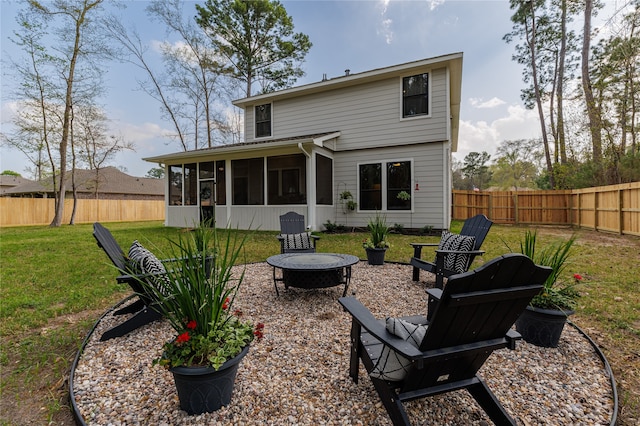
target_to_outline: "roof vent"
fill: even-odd
[[[322,81],[327,81],[327,74],[325,73],[323,73],[322,77]]]
[[[350,74],[350,69],[346,69],[345,72],[345,76],[349,76]]]

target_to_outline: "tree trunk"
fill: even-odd
[[[582,84],[585,97],[591,135],[593,164],[596,168],[596,183],[602,183],[603,178],[602,173],[602,140],[601,131],[602,127],[600,115],[596,107],[589,71],[589,58],[592,9],[593,7],[592,0],[585,0],[584,26],[583,35],[582,58],[581,70],[582,74]]]
[[[531,8],[531,16],[532,20],[531,25],[531,32],[525,31],[527,35],[527,42],[531,55],[532,78],[535,94],[536,102],[541,128],[545,156],[550,187],[555,189],[555,182],[553,166],[549,146],[548,133],[546,128],[545,119],[542,102],[542,96],[539,85],[536,58],[537,58],[535,46],[536,36],[536,19],[535,15],[534,2],[530,2]]]
[[[561,165],[567,163],[566,147],[563,111],[563,92],[565,69],[566,45],[566,34],[567,36],[566,21],[567,7],[566,0],[562,0],[561,29],[561,46],[559,56],[559,63],[557,77],[557,141],[556,146],[559,153]]]
[[[66,87],[65,104],[62,136],[59,149],[60,154],[59,201],[56,206],[55,214],[50,226],[57,227],[61,225],[64,213],[64,200],[66,192],[66,176],[67,154],[73,104],[73,86],[75,75],[75,69],[80,52],[81,29],[85,23],[86,15],[88,11],[100,4],[102,0],[97,0],[92,3],[85,3],[83,8],[77,17],[73,17],[75,21],[75,30],[73,51],[69,63],[69,70],[66,79]]]

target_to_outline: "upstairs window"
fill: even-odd
[[[425,115],[429,115],[429,104],[428,89],[429,83],[428,79],[429,75],[428,73],[413,75],[415,76],[404,77],[402,81],[403,101],[403,118]]]
[[[258,138],[265,137],[269,137],[272,135],[271,122],[271,104],[263,104],[255,107],[255,137]]]

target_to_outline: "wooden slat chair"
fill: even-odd
[[[280,222],[281,232],[277,237],[281,246],[281,253],[314,253],[316,250],[316,242],[320,237],[312,234],[305,229],[305,220],[304,216],[292,211],[289,212],[280,216]]]
[[[424,337],[414,342],[397,332],[390,333],[390,321],[395,328],[400,322],[395,318],[380,322],[354,297],[343,297],[338,300],[352,316],[350,366],[350,376],[357,384],[360,359],[369,374],[374,386],[394,425],[410,425],[409,419],[402,402],[466,388],[496,425],[516,424],[477,373],[494,350],[504,348],[515,349],[515,342],[521,337],[511,327],[532,298],[542,289],[542,284],[551,272],[551,268],[537,266],[526,256],[519,254],[508,254],[492,260],[474,271],[451,276],[444,290],[428,289],[438,301],[430,321],[422,316],[406,317],[417,330],[424,333]],[[406,363],[402,377],[389,379],[381,368],[393,370],[389,357],[400,354]]]
[[[161,314],[152,308],[153,302],[153,298],[144,287],[139,280],[143,275],[136,275],[129,267],[127,263],[127,257],[109,230],[100,224],[97,221],[94,225],[93,235],[96,240],[99,247],[103,249],[118,271],[131,271],[130,274],[120,274],[116,279],[118,283],[127,283],[138,296],[134,302],[116,311],[114,314],[119,315],[135,313],[131,318],[120,324],[104,332],[101,337],[102,341],[117,337],[121,337],[134,330],[144,325],[161,318]]]
[[[445,249],[439,249],[435,251],[436,255],[433,262],[429,262],[425,260],[421,259],[422,248],[430,246],[434,247],[443,245],[443,240],[439,243],[410,243],[414,249],[414,254],[409,263],[413,266],[412,277],[413,281],[420,281],[420,270],[425,270],[436,275],[436,288],[442,289],[444,284],[444,278],[447,278],[456,273],[466,272],[469,268],[475,257],[484,253],[480,248],[493,223],[484,215],[477,215],[465,221],[459,235],[469,237],[474,237],[473,246],[471,250]],[[457,264],[457,270],[446,268],[449,263]],[[443,239],[446,238],[446,232],[443,232]],[[448,259],[448,255],[454,257]]]

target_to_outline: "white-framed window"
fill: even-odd
[[[402,78],[402,118],[410,118],[430,115],[430,102],[429,89],[430,85],[429,78],[429,73],[423,73]]]
[[[255,138],[272,137],[272,104],[264,104],[255,106],[254,114],[255,118]]]
[[[358,164],[358,206],[360,210],[380,211],[411,210],[413,167],[411,160],[387,160],[380,162],[362,163]]]

